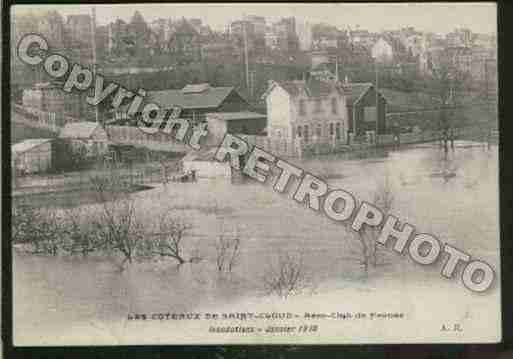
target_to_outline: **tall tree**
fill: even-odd
[[[438,98],[441,108],[438,126],[445,151],[447,151],[449,141],[453,144],[454,129],[462,125],[463,117],[454,115],[458,113],[457,107],[463,104],[465,96],[468,96],[469,90],[469,73],[461,68],[456,61],[459,54],[455,51],[451,49],[445,49],[438,54],[437,58],[433,60],[433,65],[431,75],[428,80],[434,96]]]

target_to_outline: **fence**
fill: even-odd
[[[93,190],[94,186],[92,180],[97,177],[115,177],[121,182],[128,183],[132,186],[139,186],[167,182],[174,170],[173,166],[167,165],[136,165],[122,164],[96,169],[69,173],[37,175],[24,176],[13,168],[12,179],[12,189],[14,196],[18,195],[34,193],[70,191],[83,190]]]
[[[439,139],[440,135],[438,131],[426,130],[426,131],[407,133],[402,133],[397,135],[398,144],[410,144],[428,142],[435,141]],[[378,136],[378,145],[384,146],[396,144],[395,135],[391,134],[384,134]]]
[[[108,126],[107,129],[108,136],[110,141],[119,144],[129,144],[143,146],[152,149],[164,151],[168,151],[181,153],[185,153],[190,150],[185,143],[176,141],[174,138],[174,134],[167,134],[160,131],[154,134],[147,134],[136,127],[130,126]]]
[[[49,130],[57,134],[65,124],[71,122],[77,122],[78,119],[65,115],[50,112],[42,111],[38,109],[25,107],[18,104],[12,104],[12,119],[16,122],[30,126]]]
[[[249,144],[260,148],[277,156],[284,157],[300,157],[304,155],[316,155],[343,152],[351,149],[342,141],[334,139],[330,143],[317,141],[313,139],[309,142],[299,141],[295,142],[285,139],[281,139],[264,136],[250,135],[237,134],[237,136],[244,139]]]

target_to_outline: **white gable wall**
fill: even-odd
[[[268,120],[267,125],[267,131],[268,135],[277,138],[286,138],[291,139],[291,99],[289,94],[280,86],[276,86],[269,94],[266,99],[267,111],[267,116]]]

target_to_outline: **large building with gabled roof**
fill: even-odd
[[[162,111],[171,112],[176,108],[180,108],[180,112],[179,117],[190,119],[195,123],[200,122],[206,122],[206,113],[223,112],[233,112],[250,111],[252,106],[244,99],[234,87],[214,87],[206,83],[187,85],[181,89],[172,89],[156,91],[148,91],[143,104],[138,108],[142,111],[145,104],[152,103],[157,104]],[[136,114],[135,118],[128,119],[127,114],[129,104],[124,104],[114,111],[114,117],[111,123],[123,123],[128,122],[135,124],[141,113]]]
[[[161,108],[166,110],[173,109],[176,105],[182,109],[180,117],[184,118],[188,118],[196,122],[205,120],[205,114],[215,112],[235,112],[246,111],[250,109],[250,104],[236,91],[234,87],[212,87],[207,83],[187,85],[183,88],[178,90],[173,90],[152,91],[148,93],[148,101],[153,102],[161,106]]]

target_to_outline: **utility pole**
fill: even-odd
[[[337,85],[339,82],[339,77],[338,60],[338,56],[336,56],[335,60],[335,64],[336,80]]]
[[[245,64],[245,69],[246,87],[249,92],[249,71],[248,50],[247,43],[246,22],[246,17],[244,13],[242,25],[243,29],[244,50]]]
[[[93,78],[96,78],[97,70],[97,63],[96,42],[96,14],[95,7],[93,4],[92,9],[92,19],[91,28],[92,26],[91,34],[92,54],[92,58]],[[99,111],[98,106],[95,106],[95,120],[98,124],[99,120]]]
[[[378,144],[378,134],[379,114],[379,96],[378,83],[379,79],[378,68],[378,62],[376,58],[375,60],[375,88],[376,114],[376,118],[375,139],[375,145],[377,148]]]
[[[488,65],[488,61],[485,57],[484,63],[484,67],[485,83],[485,100],[488,100],[489,98],[489,90],[488,73],[488,68],[487,63]]]

